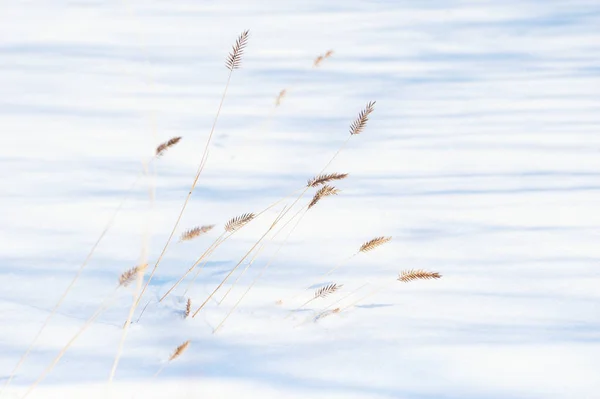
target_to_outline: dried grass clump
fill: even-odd
[[[228,232],[233,232],[237,230],[245,225],[255,218],[255,214],[253,213],[246,213],[239,216],[235,217],[228,221],[225,225],[225,230]]]
[[[245,30],[247,31],[242,32],[236,41],[236,43],[232,46],[232,50],[226,60],[226,66],[231,72],[235,69],[239,69],[241,66],[241,61],[243,53],[248,41],[249,35],[249,30]]]
[[[328,196],[337,195],[340,191],[336,188],[332,186],[326,185],[325,184],[322,188],[317,191],[308,206],[308,209],[312,208],[315,205],[323,198]]]
[[[409,270],[403,271],[399,274],[398,281],[405,282],[416,280],[438,279],[442,277],[439,273],[435,272],[430,272],[420,269],[415,270]]]
[[[335,180],[340,180],[344,179],[349,175],[346,173],[330,173],[328,174],[321,174],[314,177],[307,182],[307,187],[316,187]]]
[[[143,274],[145,270],[146,270],[148,266],[147,264],[142,264],[144,265],[139,265],[132,268],[126,271],[120,275],[119,280],[119,286],[127,287],[130,284],[135,280],[137,276]]]
[[[181,235],[180,240],[181,241],[188,241],[196,238],[208,232],[213,229],[216,225],[203,225],[205,226],[201,226],[190,229],[186,231]]]
[[[360,247],[359,252],[368,252],[390,241],[391,241],[392,237],[386,237],[382,236],[373,239],[366,242]]]
[[[177,144],[182,138],[183,137],[174,137],[169,140],[159,145],[156,149],[156,157],[160,157],[161,156],[171,147]]]
[[[350,135],[357,135],[361,133],[365,128],[368,121],[368,117],[374,110],[375,101],[373,101],[368,103],[366,107],[361,111],[355,120],[350,127]]]

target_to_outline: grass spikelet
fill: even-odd
[[[119,286],[127,287],[130,284],[135,280],[137,276],[143,273],[146,269],[148,265],[146,264],[142,264],[144,265],[139,265],[132,268],[126,271],[120,275],[119,280]]]
[[[324,56],[323,55],[319,55],[314,61],[313,66],[315,67],[319,67],[323,60],[324,60]]]
[[[189,316],[191,311],[191,298],[188,298],[186,303],[186,307],[184,313],[184,317],[186,320]]]
[[[249,29],[240,34],[236,42],[232,47],[232,50],[229,54],[226,61],[226,66],[231,72],[235,69],[239,69],[241,66],[241,61],[243,53],[248,41],[249,35]]]
[[[280,106],[281,103],[283,99],[286,95],[288,90],[284,89],[282,90],[281,90],[276,99],[275,103],[276,107]]]
[[[344,286],[335,284],[337,283],[333,283],[326,286],[320,288],[315,291],[314,298],[324,298],[342,288]]]
[[[373,239],[366,242],[360,247],[359,252],[368,252],[390,241],[391,241],[392,237],[386,237],[382,236]]]
[[[332,186],[328,185],[325,184],[322,188],[317,191],[308,206],[308,209],[312,208],[315,205],[323,198],[329,196],[333,195],[337,195],[340,191],[338,189]]]
[[[189,340],[178,346],[169,359],[169,362],[174,360],[179,357],[187,350],[189,346],[191,341]]]
[[[196,238],[208,232],[213,229],[216,225],[203,225],[205,226],[201,226],[190,229],[186,231],[181,235],[180,240],[181,241],[188,241]]]
[[[167,362],[164,363],[156,373],[153,377],[157,377],[168,364],[179,357],[187,350],[189,346],[191,341],[189,340],[182,344],[177,347],[173,353],[169,358]]]
[[[289,313],[286,318],[290,316],[294,312],[300,310],[313,301],[319,298],[324,298],[335,292],[343,287],[343,285],[338,285],[335,283],[333,283],[322,287],[316,290],[314,294],[314,297],[310,299],[305,302],[299,307]]]
[[[346,173],[332,173],[328,174],[321,174],[314,177],[307,182],[307,187],[316,187],[324,184],[334,180],[340,180],[344,179],[349,175]]]
[[[156,157],[160,157],[171,147],[177,144],[182,138],[183,137],[174,137],[169,140],[159,145],[156,149]]]
[[[351,125],[349,130],[351,135],[357,135],[363,132],[365,128],[368,121],[369,116],[374,110],[375,101],[373,101],[368,103],[366,107],[362,110],[354,121]]]
[[[334,51],[333,50],[329,50],[324,54],[320,55],[315,58],[313,65],[315,68],[320,66],[325,59],[329,58],[333,55]]]
[[[239,216],[233,218],[227,222],[225,226],[225,230],[228,232],[233,232],[237,230],[255,218],[255,214],[251,213],[246,213]]]
[[[408,282],[416,280],[438,279],[442,277],[439,273],[435,272],[430,272],[420,269],[415,270],[407,270],[403,271],[399,274],[398,281],[404,282]]]

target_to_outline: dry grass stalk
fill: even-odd
[[[213,334],[217,332],[223,325],[231,315],[237,308],[241,302],[257,282],[272,263],[293,232],[294,232],[301,220],[305,213],[303,213],[294,226],[290,230],[283,241],[280,244],[269,260],[265,265],[260,272],[253,281],[247,288],[235,304],[229,311],[225,317],[213,331]],[[274,235],[272,239],[276,236],[292,221],[305,209],[301,208],[298,212],[291,217]],[[284,303],[280,300],[278,304]]]
[[[183,203],[178,216],[176,220],[169,236],[150,274],[148,279],[141,292],[136,305],[138,306],[155,273],[167,250],[172,240],[176,230],[180,222],[205,165],[208,157],[208,151],[216,126],[219,117],[224,103],[231,80],[232,75],[234,70],[239,68],[241,64],[241,58],[249,36],[249,31],[244,31],[238,38],[226,62],[226,65],[230,71],[228,77],[209,135],[203,153],[199,166],[189,191]]]
[[[235,69],[239,69],[241,65],[241,61],[243,53],[248,41],[249,35],[249,29],[240,34],[236,42],[232,47],[232,50],[229,55],[226,61],[226,67],[231,71]]]
[[[366,107],[361,111],[350,127],[350,135],[357,135],[363,132],[369,119],[368,118],[369,116],[374,110],[375,101],[373,101],[368,103]]]
[[[400,273],[397,280],[403,282],[407,282],[417,280],[438,279],[442,277],[439,273],[435,272],[430,272],[418,269],[419,270],[407,270]],[[376,294],[387,287],[384,285],[377,288],[370,293],[344,307],[342,311],[352,307],[363,300]]]
[[[191,298],[188,298],[186,303],[186,307],[184,313],[184,318],[186,318],[186,320],[189,316],[191,311]]]
[[[403,271],[399,274],[398,281],[405,282],[416,280],[438,279],[442,277],[439,273],[435,272],[430,272],[420,269],[415,270],[407,270]]]
[[[340,191],[336,188],[332,186],[325,184],[316,192],[311,202],[309,203],[308,208],[309,209],[316,205],[321,199],[328,196],[337,195]]]
[[[232,219],[226,224],[226,229],[230,226],[231,230],[229,235],[222,239],[220,237],[196,262],[180,279],[163,297],[161,301],[180,283],[205,256],[207,257],[203,264],[198,269],[198,270],[188,285],[184,292],[184,296],[190,290],[202,269],[208,261],[208,257],[222,244],[237,231],[259,216],[285,199],[284,198],[276,202],[257,214],[245,214]]]
[[[204,258],[210,256],[219,245],[224,241],[223,237],[226,233],[224,231],[209,247],[192,265],[179,279],[161,298],[158,302],[161,302],[182,282],[196,267]],[[197,272],[196,277],[199,273],[201,269],[206,263],[206,261]]]
[[[177,144],[182,138],[183,137],[174,137],[169,140],[161,144],[156,148],[156,152],[155,156],[157,157],[161,157],[169,148]]]
[[[193,267],[199,264],[199,261],[206,256],[206,258],[202,264],[198,268],[195,275],[189,283],[185,290],[184,289],[183,295],[187,295],[187,294],[194,284],[199,275],[208,262],[210,256],[217,248],[221,244],[228,238],[232,235],[231,234],[224,238],[219,238],[213,245],[211,249],[210,247],[194,265]],[[190,269],[181,279],[178,283],[180,283],[191,271]]]
[[[366,283],[364,284],[345,295],[322,310],[322,312],[324,312],[330,309],[338,304],[342,302],[347,298],[351,296],[352,296],[359,291],[360,291],[370,283]]]
[[[282,90],[281,90],[276,99],[275,103],[276,107],[280,106],[283,99],[286,95],[288,90],[284,89]]]
[[[66,344],[52,361],[50,364],[32,384],[21,398],[24,399],[32,393],[33,391],[45,378],[54,368],[67,351],[72,345],[95,321],[110,305],[114,298],[117,289],[115,289],[112,294],[107,297],[94,313],[84,324],[72,338]]]
[[[215,294],[227,281],[231,276],[248,256],[262,241],[277,224],[282,220],[292,207],[284,207],[267,230],[255,243],[244,255],[240,260],[234,267],[223,279],[219,284],[193,314],[192,317],[195,317]]]
[[[358,254],[362,252],[363,253],[371,251],[380,246],[388,242],[393,238],[389,237],[385,237],[381,236],[383,237],[378,237],[368,241],[361,245],[360,249],[356,253],[345,260],[339,263],[327,272],[325,276],[329,275],[344,265],[348,261]]]
[[[333,314],[336,314],[341,312],[341,308],[337,307],[337,308],[330,310],[325,310],[320,313],[315,317],[313,321],[316,322],[319,320],[324,318]]]
[[[303,189],[298,189],[284,197],[280,199],[258,213],[254,216],[253,220],[285,200],[297,192]],[[201,269],[205,266],[208,259],[206,259],[203,265],[201,265],[195,276],[193,278],[184,292],[185,296],[193,285],[196,279],[201,271]],[[236,230],[230,234],[223,239],[218,242],[208,255],[211,255],[214,250],[225,241],[238,230]],[[184,275],[181,280],[185,277]],[[304,193],[306,191],[306,187],[305,189]]]
[[[120,275],[119,280],[119,286],[126,287],[130,284],[140,275],[144,273],[147,268],[148,264],[143,264],[134,267],[126,271]]]
[[[321,174],[314,177],[307,182],[307,187],[316,187],[324,184],[334,180],[340,180],[344,179],[349,175],[346,173],[331,173],[327,174]]]
[[[327,163],[321,170],[317,175],[321,175],[331,164],[346,146],[352,136],[353,135],[349,135],[348,137],[336,152]],[[262,271],[261,273],[250,286],[234,306],[225,318],[221,323],[215,330],[216,331],[225,321],[231,314],[240,303],[262,274]],[[288,209],[292,209],[299,200],[303,197],[306,191],[311,187],[307,186],[301,192]],[[195,311],[194,316],[199,312],[212,296],[214,292],[206,300],[202,306]],[[268,230],[258,241],[255,246],[263,239],[268,232]],[[242,258],[242,262],[248,254],[254,249],[254,247]],[[266,208],[269,209],[282,200],[281,200],[276,203]],[[263,270],[263,272],[270,263],[269,261]],[[285,213],[279,217],[280,220],[285,215]],[[265,209],[258,214],[259,215],[266,211]],[[271,227],[272,228],[278,220],[277,219]],[[372,112],[372,106],[373,102],[370,103]],[[226,281],[229,275],[225,277]],[[330,51],[329,56],[333,53]],[[239,263],[234,269],[239,266]],[[217,291],[219,288],[217,286]],[[223,281],[221,285],[224,283]]]
[[[203,225],[205,226],[201,226],[190,229],[186,231],[181,235],[180,240],[181,241],[188,241],[196,238],[208,232],[213,229],[216,225]]]
[[[142,237],[143,237],[139,264],[143,265],[142,267],[138,267],[136,275],[136,288],[134,292],[133,299],[129,310],[128,315],[123,327],[123,331],[121,337],[109,376],[108,383],[110,387],[115,376],[126,340],[128,332],[136,307],[137,299],[143,283],[143,274],[147,268],[147,262],[149,249],[150,235],[150,222],[147,218],[146,222]],[[148,191],[151,209],[154,209],[155,195],[155,184],[154,184],[156,176],[154,174],[154,179],[150,179],[149,182]],[[150,176],[148,165],[144,164],[144,171],[147,176]]]
[[[228,232],[233,232],[237,230],[245,225],[255,218],[255,214],[253,213],[246,213],[239,216],[233,218],[228,221],[225,225],[225,230]]]
[[[262,244],[242,271],[236,278],[229,288],[223,296],[218,302],[219,307],[221,304],[227,297],[231,292],[235,286],[238,282],[244,275],[252,265],[266,244]]]
[[[79,267],[75,275],[67,286],[54,306],[44,321],[30,344],[13,369],[0,390],[0,395],[10,384],[12,380],[33,349],[38,340],[51,320],[59,309],[73,287],[76,283],[95,252],[97,248],[112,226],[117,216],[123,207],[133,189],[137,184],[143,175],[141,171],[132,183],[118,205],[115,209],[106,225],[101,233],[90,249],[84,260]],[[151,158],[149,162],[150,163],[156,158]]]
[[[386,237],[382,236],[373,239],[366,242],[360,247],[359,252],[367,252],[371,251],[380,246],[390,241],[391,241],[392,237]]]
[[[343,285],[338,285],[335,283],[330,284],[315,290],[314,297],[308,300],[299,307],[294,310],[287,315],[286,318],[290,316],[293,312],[301,309],[307,305],[311,302],[319,298],[324,298],[335,292],[343,287]]]

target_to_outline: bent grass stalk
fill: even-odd
[[[391,237],[380,236],[370,240],[362,244],[358,251],[349,257],[340,262],[335,266],[327,272],[319,277],[322,278],[330,275],[337,270],[348,263],[352,259],[359,254],[369,252],[382,245],[390,241],[391,241]],[[293,300],[303,294],[303,291],[286,300],[289,301]],[[305,289],[305,291],[310,289],[310,286]]]
[[[147,281],[142,290],[138,299],[136,307],[143,296],[151,281],[170,244],[187,206],[201,174],[207,157],[208,151],[216,126],[219,117],[224,103],[234,70],[239,69],[241,65],[241,60],[249,35],[249,31],[244,31],[238,38],[233,48],[226,61],[226,66],[229,70],[227,81],[213,122],[209,136],[205,146],[201,161],[190,189],[183,204],[170,234],[152,270]]]
[[[183,296],[186,296],[191,288],[192,288],[196,280],[200,274],[204,267],[205,267],[209,260],[209,258],[208,258],[221,243],[216,241],[213,244],[214,248],[209,248],[211,249],[206,256],[207,256],[203,263],[200,266],[196,272],[196,273],[192,279],[188,284],[183,293]]]
[[[223,232],[209,247],[192,265],[179,279],[160,299],[159,302],[161,302],[181,283],[196,267],[204,258],[212,253],[224,239],[223,238],[227,232]],[[198,269],[198,274],[202,268],[202,267]],[[202,266],[203,266],[207,263],[205,262]]]
[[[336,301],[319,311],[316,316],[301,323],[295,326],[295,328],[306,324],[310,321],[316,322],[321,319],[332,314],[336,314],[341,312],[343,310],[339,307],[335,308],[332,308],[339,303],[344,301],[347,298],[353,295],[357,292],[361,290],[370,283],[366,283],[349,293],[345,295]]]
[[[210,256],[223,242],[237,231],[252,221],[256,216],[252,213],[246,213],[229,220],[225,225],[225,230],[194,263],[183,275],[161,298],[158,302],[161,302],[185,279],[204,258]],[[189,289],[202,269],[208,263],[208,257],[197,272],[188,289]],[[230,233],[229,235],[225,237],[225,233]],[[187,288],[184,294],[187,294]]]
[[[374,111],[375,101],[370,101],[363,110],[361,110],[355,120],[351,124],[349,128],[349,136],[343,143],[333,156],[321,170],[316,177],[308,181],[308,184],[294,203],[295,204],[306,192],[313,184],[321,179],[325,176],[334,176],[337,174],[323,175],[324,171],[328,168],[346,146],[352,136],[361,134],[365,130],[370,114]],[[334,270],[340,267],[339,265],[334,268]],[[293,297],[294,298],[302,294],[301,293]],[[354,255],[346,260],[347,261],[353,257]],[[340,177],[345,178],[346,176]]]
[[[377,237],[362,244],[358,251],[345,261],[339,264],[333,268],[328,271],[325,275],[329,275],[331,274],[342,266],[348,261],[360,253],[364,253],[369,252],[382,245],[390,241],[391,241],[391,237],[387,237],[381,236],[382,237]]]
[[[222,303],[233,289],[237,283],[245,273],[251,266],[258,256],[260,254],[267,244],[268,243],[263,243],[255,253],[244,269],[242,271],[236,278],[232,284],[223,296],[216,304],[221,305]],[[273,239],[274,237],[270,238]]]
[[[217,332],[224,324],[226,321],[237,308],[242,301],[272,263],[281,249],[285,244],[302,219],[303,215],[290,230],[282,243],[278,247],[274,253],[258,275],[230,310],[225,317],[213,331],[213,334]],[[301,208],[291,219],[286,222],[278,232],[284,229],[297,215],[297,214],[304,209]]]
[[[291,208],[284,208],[276,218],[273,222],[269,228],[259,239],[246,253],[234,267],[225,277],[217,287],[211,293],[195,312],[192,316],[194,318],[199,312],[208,302],[215,294],[226,282],[242,263],[248,256],[260,243],[269,233],[276,225],[287,213]]]
[[[133,299],[130,308],[127,319],[124,326],[122,335],[108,380],[109,390],[116,372],[130,325],[136,308],[137,297],[141,291],[145,271],[147,267],[148,256],[150,236],[150,228],[148,218],[145,225],[139,264],[144,265],[144,266],[136,269],[136,288],[133,295]],[[154,207],[155,197],[155,187],[152,181],[151,181],[148,188],[148,192],[151,212]],[[180,138],[176,140],[172,139],[157,148],[157,156],[165,151],[173,144],[173,142],[177,143]],[[145,170],[147,175],[149,174],[146,166]]]
[[[429,272],[424,270],[418,269],[416,270],[412,269],[403,271],[399,275],[397,281],[404,282],[406,283],[417,280],[421,280],[438,279],[442,277],[442,275],[436,272]],[[343,311],[357,305],[360,302],[376,294],[382,290],[394,284],[394,282],[390,282],[377,288],[368,294],[362,297],[341,309]]]
[[[324,181],[333,179],[332,175],[325,178],[321,178],[321,182],[319,184],[323,184],[323,186],[317,192],[314,196],[311,202],[309,203],[305,212],[314,206],[323,198],[327,196],[336,195],[339,193],[339,190],[332,186],[323,183]],[[251,265],[258,253],[257,253],[250,263],[246,267],[234,282],[229,290],[222,299],[217,303],[220,304],[225,298],[233,288],[239,279]],[[271,237],[271,241],[284,229],[287,223],[282,228]],[[299,213],[303,211],[301,207],[298,211],[288,222],[296,218]],[[311,184],[310,180],[308,186],[313,187],[317,184]],[[299,218],[298,224],[305,214],[305,213]],[[337,177],[338,179],[346,177],[348,175],[343,175],[343,177]],[[258,252],[264,247],[264,244],[262,245]]]
[[[301,188],[296,190],[295,190],[284,197],[273,203],[255,215],[253,221],[269,210],[274,207],[288,198],[292,195],[303,189]],[[209,259],[207,257],[204,262],[200,267],[191,281],[185,290],[183,295],[186,295],[194,284],[202,269],[205,266]],[[206,254],[209,256],[213,253],[216,248],[222,244],[232,235],[239,230],[237,230],[231,234],[227,236],[221,241],[217,243],[215,247],[211,249],[210,253]],[[240,227],[240,229],[246,226],[248,224],[244,224],[246,225]]]
[[[94,254],[96,250],[114,223],[118,215],[129,198],[133,190],[140,180],[144,173],[141,170],[135,179],[128,188],[120,202],[111,215],[100,235],[94,243],[71,281],[44,321],[34,337],[34,338],[14,368],[0,391],[0,395],[10,384],[16,374],[31,352],[47,326],[58,310],[79,278]],[[156,155],[148,160],[148,165],[158,158]]]
[[[344,285],[337,285],[335,282],[331,284],[327,285],[317,289],[314,294],[313,298],[309,299],[297,308],[289,312],[285,318],[288,318],[292,314],[303,308],[310,303],[315,300],[320,298],[324,298],[342,288]]]
[[[337,157],[346,146],[352,136],[360,133],[363,131],[370,114],[374,109],[375,102],[369,102],[363,111],[360,112],[358,118],[350,125],[350,134],[344,142],[332,157],[321,170],[317,173],[317,177],[309,181],[307,185],[290,193],[285,197],[277,201],[255,215],[255,219],[300,190],[301,192],[289,208],[292,209],[310,188],[323,183],[321,182],[316,183],[316,180],[323,180],[323,173]],[[345,178],[348,174],[329,174],[325,181],[336,180]],[[188,292],[198,276],[200,272],[201,268],[200,268],[185,291],[184,296]],[[213,251],[220,245],[229,237],[225,237],[221,242],[217,243]],[[161,302],[174,288],[173,286],[160,300]],[[189,271],[175,284],[177,285],[181,282],[190,271]],[[150,282],[148,281],[144,290]],[[203,306],[207,303],[205,302],[202,306]],[[152,279],[152,273],[150,277]],[[195,264],[192,268],[196,266]]]
[[[356,289],[352,291],[328,306],[321,310],[321,313],[327,311],[332,308],[339,303],[343,302],[345,299],[353,295],[359,291],[360,291],[370,283],[365,283]]]
[[[305,209],[301,208],[270,238],[269,242],[262,244],[260,248],[246,267],[233,283],[232,285],[224,296],[218,303],[220,305],[227,296],[231,291],[239,280],[249,268],[263,248],[267,245],[284,230],[287,225],[300,214],[303,210],[306,211]],[[304,213],[300,218],[296,224],[290,231],[284,240],[279,246],[271,260],[273,260],[275,255],[278,253],[281,248],[287,241],[292,232],[297,226],[303,217]]]
[[[114,296],[120,287],[117,287],[104,301],[80,329],[67,343],[61,350],[58,355],[54,358],[50,364],[34,382],[28,389],[23,396],[22,399],[24,399],[33,392],[33,391],[55,367],[73,343],[78,339],[81,334],[87,330],[104,311],[109,308],[111,303],[114,299]]]
[[[244,227],[248,224],[262,215],[272,208],[276,206],[288,198],[292,195],[301,190],[302,189],[297,189],[280,199],[270,205],[255,215],[253,219],[236,230],[230,234],[222,238],[225,234],[224,232],[207,250],[196,262],[192,268],[194,268],[202,259],[206,258],[204,262],[200,267],[191,281],[185,290],[183,295],[186,295],[190,290],[201,271],[208,261],[210,256],[215,250],[240,229]],[[188,271],[176,284],[180,284],[191,271]],[[161,301],[171,292],[174,287],[172,287],[163,297]]]
[[[123,328],[123,332],[121,337],[113,365],[110,372],[108,383],[110,387],[114,378],[119,362],[127,335],[129,327],[135,311],[136,307],[135,305],[140,291],[142,286],[143,280],[144,271],[147,267],[147,263],[144,268],[136,271],[136,287],[133,296],[133,300],[128,315],[128,317]]]

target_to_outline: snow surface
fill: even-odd
[[[112,307],[80,338],[30,398],[362,398],[459,399],[600,398],[600,211],[600,29],[600,4],[597,0],[417,1],[241,1],[3,1],[0,24],[0,384],[4,383],[148,158],[157,144],[179,134],[184,140],[154,164],[157,190],[153,208],[148,198],[148,179],[141,179],[77,284],[2,398],[18,398],[114,289],[119,274],[139,262],[144,233],[151,232],[150,266],[161,250],[195,173],[228,74],[223,61],[240,31],[252,30],[242,69],[235,72],[210,151],[210,158],[177,233],[196,225],[217,223],[215,230],[199,240],[171,245],[141,305],[152,299],[142,320],[131,325],[113,387],[106,386],[134,290],[120,290]],[[218,333],[211,333],[272,254],[283,236],[270,243],[220,307],[213,301],[194,319],[183,320],[183,286],[159,305],[156,301],[222,231],[224,221],[246,212],[257,212],[298,188],[322,168],[348,136],[348,126],[366,102],[378,101],[365,132],[353,138],[327,171],[349,172],[338,197],[328,198],[306,214],[266,274]],[[276,208],[237,233],[215,253],[190,295],[196,307],[255,242],[276,215]],[[385,289],[348,310],[314,321],[318,311],[366,282]],[[328,279],[319,276],[354,252],[364,241],[383,234],[393,236],[392,243],[352,259]],[[285,318],[312,294],[303,287],[331,281],[345,285],[341,291]],[[441,280],[394,283],[398,271],[417,267],[443,274]],[[189,351],[153,377],[176,346],[190,338]],[[312,68],[313,59],[331,48],[336,52],[318,68]],[[278,109],[273,108],[275,96],[285,87],[289,92]]]

